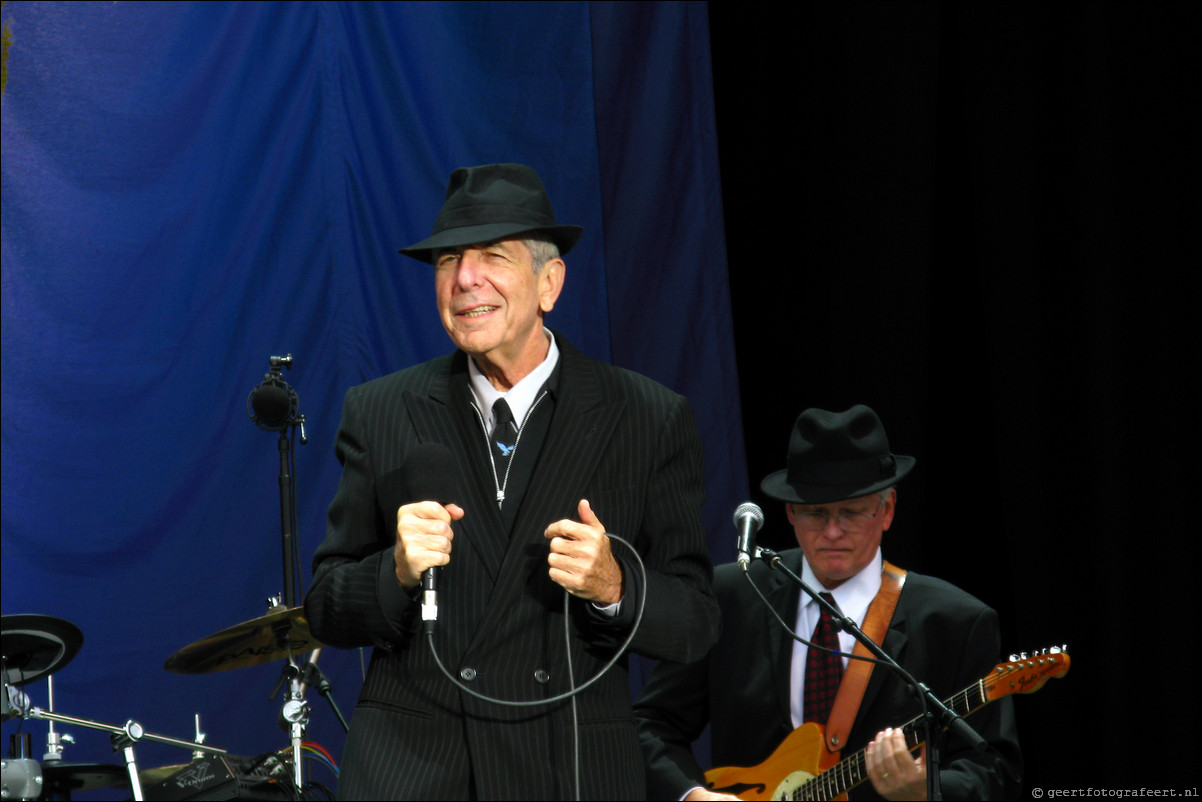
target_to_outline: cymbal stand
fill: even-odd
[[[280,718],[281,727],[287,725],[293,758],[293,778],[298,794],[301,794],[304,786],[302,756],[302,744],[312,710],[305,699],[305,689],[301,681],[302,671],[297,666],[294,659],[290,656],[288,662],[283,669],[277,689],[286,681],[288,685]]]
[[[60,734],[55,731],[54,723],[51,719],[48,723],[47,746],[43,758],[44,762],[62,761],[63,743],[73,743],[73,737],[65,733]],[[54,694],[53,675],[47,675],[47,702],[49,711],[54,712]]]
[[[301,684],[302,694],[309,685],[316,688],[321,696],[327,700],[345,732],[349,732],[349,725],[335,701],[332,694],[332,686],[328,679],[317,665],[317,661],[323,647],[319,647],[311,653],[309,659],[301,669],[302,686]]]

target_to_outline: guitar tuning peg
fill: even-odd
[[[1010,653],[1008,661],[1011,662],[1015,662],[1019,660],[1019,656],[1014,653]]]

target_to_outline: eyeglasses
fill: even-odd
[[[802,528],[809,530],[825,530],[829,523],[833,518],[839,528],[846,532],[854,533],[866,530],[877,516],[885,499],[878,498],[877,504],[870,513],[865,511],[844,510],[833,516],[827,509],[804,510],[794,507],[793,511],[795,518]]]

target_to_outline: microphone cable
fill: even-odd
[[[929,720],[929,713],[926,698],[921,689],[924,687],[898,664],[877,658],[834,650],[814,643],[798,635],[771,604],[752,579],[747,564],[740,566],[745,578],[760,599],[780,625],[794,641],[806,644],[808,648],[814,648],[831,654],[872,663],[883,666],[901,678],[906,685],[913,689],[919,700],[922,720]],[[782,562],[779,555],[770,549],[757,549],[757,556],[763,557],[773,571],[778,568],[801,586],[805,583]],[[836,624],[840,630],[845,628],[841,622],[848,619],[840,612]]]
[[[435,648],[432,629],[426,632],[426,641],[432,656],[445,677],[459,689],[473,697],[498,706],[521,708],[552,704],[567,700],[571,701],[572,719],[575,798],[580,800],[580,757],[578,713],[576,697],[606,675],[627,650],[638,631],[645,612],[647,586],[647,572],[641,557],[631,543],[614,534],[606,533],[607,537],[624,545],[635,558],[641,579],[641,592],[637,594],[635,618],[628,635],[606,664],[591,678],[576,687],[571,655],[570,603],[572,596],[564,589],[564,627],[565,649],[570,690],[545,699],[531,700],[506,700],[488,696],[465,685],[446,668]]]
[[[797,634],[791,626],[785,621],[760,590],[751,577],[747,565],[742,565],[742,572],[747,581],[768,610],[784,630],[793,640],[804,644],[808,647],[843,657],[877,663],[884,662],[872,657],[867,657],[835,650],[812,642]],[[767,549],[758,549],[762,553],[769,554],[775,557],[775,553]],[[844,629],[840,624],[839,629]]]

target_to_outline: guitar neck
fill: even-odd
[[[798,800],[832,800],[867,780],[866,749],[862,749],[821,773],[799,788]],[[988,703],[984,680],[979,681],[944,701],[945,705],[961,717],[965,716]],[[919,716],[904,724],[901,728],[909,748],[916,748],[925,742],[925,729],[923,725],[923,717]]]

